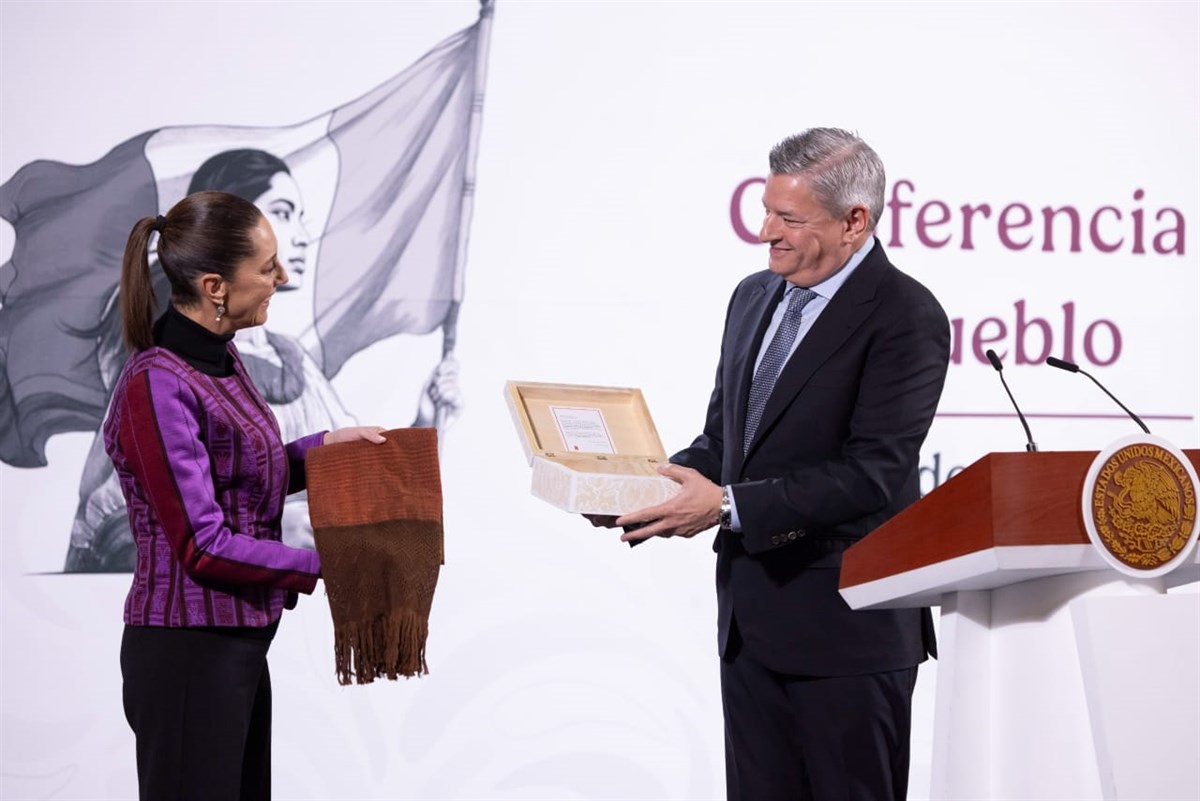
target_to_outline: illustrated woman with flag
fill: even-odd
[[[131,353],[118,378],[103,428],[104,446],[118,477],[137,554],[132,586],[125,602],[121,663],[125,715],[135,734],[140,798],[158,801],[187,798],[270,798],[271,687],[266,655],[284,608],[294,606],[297,593],[312,593],[321,570],[317,553],[282,543],[280,521],[286,495],[305,488],[305,454],[317,445],[358,440],[384,443],[380,427],[358,426],[309,434],[284,444],[277,421],[250,377],[233,341],[236,331],[265,324],[272,296],[288,280],[270,224],[254,204],[229,193],[202,192],[189,195],[163,215],[139,219],[129,237],[122,266],[120,304],[123,338]],[[171,303],[158,319],[152,269],[166,275]],[[149,264],[150,239],[157,233],[157,264]]]
[[[372,89],[317,116],[287,126],[178,125],[147,130],[120,143],[94,162],[78,165],[39,158],[24,165],[0,185],[0,218],[13,226],[12,256],[0,266],[0,462],[20,468],[49,468],[48,479],[59,481],[78,453],[67,446],[51,466],[46,444],[61,433],[97,431],[106,413],[116,377],[127,357],[120,341],[118,285],[125,227],[133,220],[163,212],[190,188],[225,190],[259,204],[277,230],[284,266],[305,280],[320,272],[312,294],[311,326],[299,340],[263,331],[240,343],[248,371],[270,401],[285,430],[343,425],[352,419],[330,384],[351,360],[391,336],[442,334],[441,357],[421,392],[415,424],[445,427],[462,412],[454,354],[464,286],[469,225],[472,214],[492,4],[482,1],[478,22],[448,37],[407,68]],[[64,572],[126,572],[133,568],[133,549],[121,495],[97,435],[86,459]],[[292,503],[285,515],[285,536],[308,539],[304,503]],[[303,206],[294,173],[303,182],[316,211],[311,232],[297,225]],[[211,173],[195,181],[198,168]]]

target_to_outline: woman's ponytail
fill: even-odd
[[[133,352],[144,350],[154,345],[152,331],[156,302],[150,274],[149,257],[149,241],[152,233],[165,227],[165,219],[160,215],[156,217],[144,217],[135,224],[128,239],[124,254],[120,289],[119,293],[123,335],[126,346]]]

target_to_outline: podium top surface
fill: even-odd
[[[1097,454],[1096,450],[1023,453],[989,453],[884,524],[844,553],[840,582],[842,590],[936,565],[993,548],[1028,546],[1091,546],[1084,524],[1081,499],[1087,472]],[[1200,450],[1185,450],[1186,457],[1200,470]]]

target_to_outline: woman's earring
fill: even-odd
[[[223,303],[219,303],[216,308],[216,316],[215,320],[219,323],[226,311],[226,307]]]

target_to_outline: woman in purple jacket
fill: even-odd
[[[312,593],[321,570],[317,553],[281,543],[281,517],[286,494],[305,488],[304,457],[310,447],[355,439],[383,442],[379,427],[352,427],[282,443],[276,419],[248,376],[232,340],[236,330],[265,323],[271,296],[287,279],[271,226],[254,204],[226,192],[199,192],[182,199],[164,216],[142,218],[133,228],[125,251],[120,294],[124,339],[132,353],[118,379],[103,431],[105,446],[119,477],[137,553],[132,586],[126,600],[121,655],[124,709],[135,736],[141,799],[269,799],[271,690],[266,655],[283,609],[294,606],[297,592]],[[158,261],[171,286],[171,304],[157,322],[148,254],[152,234],[157,233]]]

